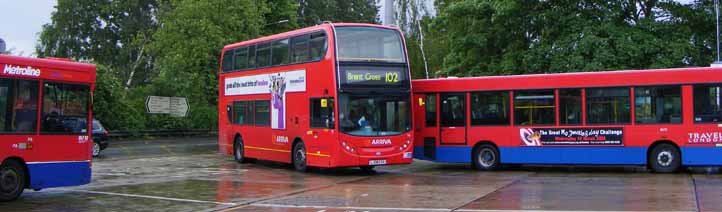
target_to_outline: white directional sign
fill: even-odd
[[[154,96],[148,96],[146,99],[146,111],[147,113],[156,114],[169,114],[170,112],[170,97]]]
[[[176,117],[186,117],[189,107],[188,103],[186,99],[187,98],[177,97],[170,97],[170,115]]]
[[[189,106],[186,98],[180,97],[174,97],[152,96],[148,96],[146,99],[146,112],[152,114],[169,114],[175,117],[186,117],[189,109]]]

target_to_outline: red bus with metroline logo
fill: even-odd
[[[525,75],[432,79],[412,81],[414,91],[415,149],[415,158],[441,162],[471,163],[476,169],[487,170],[498,168],[502,164],[629,165],[645,165],[657,172],[673,172],[684,166],[722,166],[722,68],[682,68],[668,69]]]
[[[37,190],[46,188],[87,184],[91,178],[91,148],[92,144],[90,128],[92,97],[96,75],[96,65],[80,63],[59,59],[40,59],[0,55],[0,201],[14,200],[27,188]]]
[[[380,25],[341,23],[326,23],[315,26],[228,45],[223,48],[219,78],[219,148],[221,152],[233,155],[238,162],[258,159],[292,163],[297,170],[305,170],[309,167],[360,167],[368,171],[377,165],[408,164],[413,160],[412,145],[411,87],[409,67],[403,37],[398,29]]]

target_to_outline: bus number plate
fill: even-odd
[[[387,164],[387,161],[385,160],[369,160],[369,165],[382,165]]]

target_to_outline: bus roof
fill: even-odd
[[[35,78],[51,80],[56,80],[72,82],[91,83],[95,83],[96,77],[96,65],[87,63],[74,62],[64,59],[33,58],[5,55],[0,55],[0,64],[4,64],[0,69],[3,73],[0,73],[0,75],[14,76],[24,78]],[[16,68],[11,66],[28,66],[38,70],[35,72],[27,72],[31,74],[4,73],[9,68]]]
[[[67,59],[63,59],[35,58],[25,57],[6,55],[0,55],[0,63],[4,64],[25,65],[29,65],[39,67],[43,67],[61,69],[66,69],[79,71],[84,72],[89,72],[96,73],[96,65],[87,63],[74,62]]]
[[[413,87],[416,92],[444,92],[486,90],[546,89],[559,88],[602,87],[627,86],[663,85],[682,84],[705,83],[722,83],[722,68],[714,67],[702,67],[700,68],[685,68],[663,69],[613,71],[591,72],[582,72],[562,73],[495,76],[428,79],[412,80]]]
[[[225,51],[234,48],[251,44],[257,43],[279,39],[286,38],[292,36],[311,32],[326,29],[331,26],[337,27],[340,26],[357,26],[374,27],[398,30],[398,28],[393,26],[389,26],[373,24],[361,23],[324,23],[317,25],[308,27],[294,30],[277,34],[261,37],[249,40],[235,43],[226,45],[223,49]]]

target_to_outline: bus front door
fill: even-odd
[[[441,94],[440,103],[440,144],[466,144],[466,102],[467,98],[465,93],[447,93],[445,94]]]

